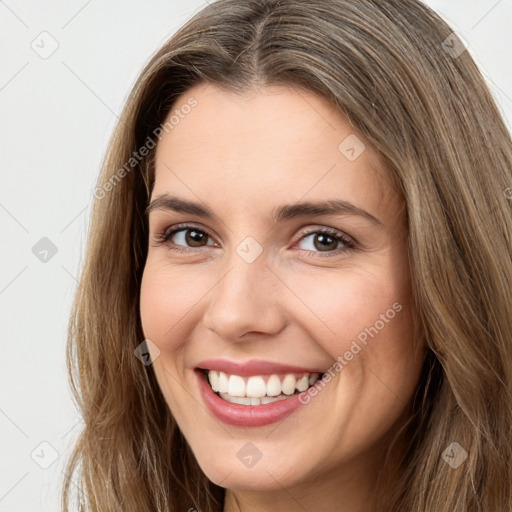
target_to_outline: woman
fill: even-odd
[[[480,72],[462,42],[438,16],[418,1],[331,0],[220,0],[204,8],[155,54],[137,80],[112,139],[96,191],[86,259],[70,325],[68,359],[72,384],[86,424],[67,467],[69,476],[81,465],[80,510],[200,511],[391,511],[395,512],[508,511],[512,508],[512,394],[512,201],[512,143]],[[69,479],[62,495],[65,511],[70,494]]]

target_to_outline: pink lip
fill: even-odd
[[[216,418],[225,423],[236,426],[245,427],[255,427],[267,425],[278,421],[284,418],[290,414],[303,404],[298,398],[305,392],[295,395],[287,399],[278,401],[272,403],[254,406],[249,406],[231,403],[220,398],[211,388],[203,371],[199,370],[195,370],[201,394],[207,408]]]
[[[280,374],[293,373],[324,373],[324,370],[315,369],[284,365],[268,361],[260,360],[251,360],[244,362],[237,362],[224,359],[209,359],[199,363],[197,367],[201,369],[221,371],[228,374],[242,376]]]

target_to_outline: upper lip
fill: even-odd
[[[232,375],[246,376],[257,375],[297,373],[318,373],[322,374],[324,370],[296,366],[286,365],[275,362],[262,360],[234,361],[223,359],[210,359],[199,362],[197,368],[205,370],[214,370],[223,372]]]

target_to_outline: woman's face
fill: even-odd
[[[308,484],[326,485],[330,482],[367,480],[402,420],[418,381],[424,351],[412,339],[413,324],[405,215],[402,200],[374,147],[320,96],[284,87],[267,87],[240,98],[213,85],[200,84],[181,96],[172,111],[174,117],[156,150],[156,176],[149,214],[149,248],[141,289],[141,316],[145,338],[158,347],[153,353],[153,368],[165,400],[207,477],[220,486],[238,490],[307,489]],[[304,390],[316,377],[325,374],[311,389]],[[210,373],[215,393],[206,379],[207,370],[216,370]]]

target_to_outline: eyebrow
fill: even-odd
[[[303,202],[280,206],[272,210],[271,218],[276,223],[286,220],[309,216],[336,215],[357,216],[362,217],[373,224],[379,226],[385,226],[382,222],[374,216],[365,210],[345,200],[329,200],[318,202]],[[144,214],[148,216],[151,212],[159,209],[196,215],[211,220],[219,221],[218,217],[210,208],[205,205],[166,194],[163,194],[156,197],[147,207]]]

